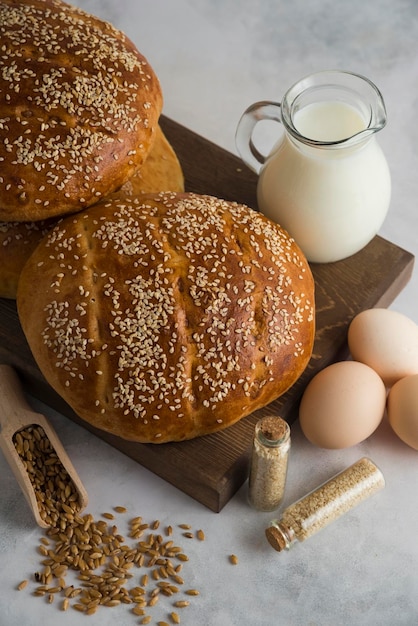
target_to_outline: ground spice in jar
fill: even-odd
[[[286,421],[278,416],[267,416],[258,421],[255,427],[249,478],[249,501],[256,510],[271,511],[278,507],[283,498],[287,473],[288,458],[290,447],[290,428]]]
[[[280,519],[272,521],[266,531],[266,536],[269,542],[275,550],[280,551],[287,549],[296,541],[303,541],[311,536],[385,486],[385,481],[381,472],[369,458],[363,458],[285,509]]]

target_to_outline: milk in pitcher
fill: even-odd
[[[278,223],[292,234],[309,260],[315,262],[328,262],[347,257],[363,247],[374,237],[388,210],[391,192],[390,177],[387,162],[374,136],[369,136],[360,144],[340,150],[336,148],[314,147],[299,143],[293,137],[286,135],[267,160],[261,171],[257,192],[259,208],[266,215]],[[346,104],[338,101],[309,104],[294,114],[294,125],[300,134],[314,141],[323,143],[343,141],[366,129],[367,123],[356,109]]]
[[[334,262],[348,257],[362,249],[378,232],[386,216],[390,204],[391,182],[387,161],[375,138],[377,133],[386,126],[386,111],[382,95],[376,86],[364,76],[340,70],[325,70],[303,78],[288,89],[280,102],[264,100],[254,103],[246,109],[238,123],[236,133],[236,146],[243,160],[258,176],[257,193],[259,210],[286,229],[299,245],[310,262]],[[253,135],[256,125],[263,120],[277,121],[280,140],[269,155],[265,155],[256,148]]]

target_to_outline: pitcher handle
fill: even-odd
[[[256,147],[253,141],[253,132],[256,125],[259,121],[266,120],[276,121],[281,123],[281,103],[270,101],[260,101],[251,105],[246,109],[238,123],[235,136],[236,147],[240,156],[246,165],[257,174],[259,174],[262,166],[266,161],[267,155],[262,154]]]

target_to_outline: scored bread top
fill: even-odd
[[[143,163],[151,147],[162,106],[162,95],[158,79],[149,64],[127,37],[111,25],[59,0],[0,0],[0,221],[31,221],[75,212],[94,203],[123,185]]]
[[[65,219],[44,238],[24,268],[19,282],[17,302],[20,321],[35,359],[49,383],[81,417],[97,427],[127,439],[158,443],[187,439],[222,429],[283,394],[301,376],[311,356],[314,336],[314,285],[310,268],[296,243],[276,224],[244,205],[190,193],[162,193],[123,201],[105,199],[87,211]]]

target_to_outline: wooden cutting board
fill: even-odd
[[[55,393],[44,380],[32,357],[19,323],[14,301],[0,299],[0,361],[13,365],[19,373],[28,392],[95,434],[215,512],[219,512],[246,479],[254,427],[257,420],[268,412],[278,413],[290,423],[296,418],[299,399],[306,385],[313,375],[328,364],[347,356],[346,335],[348,326],[352,318],[363,309],[388,306],[406,285],[412,273],[414,259],[412,255],[380,237],[376,237],[367,247],[353,257],[336,263],[312,266],[316,287],[316,319],[317,329],[313,355],[308,368],[290,391],[267,407],[242,420],[225,431],[186,442],[157,445],[127,442],[92,427],[81,420]],[[246,168],[238,158],[171,120],[163,118],[160,125],[176,151],[185,173],[186,189],[244,203],[256,209],[256,176]]]

